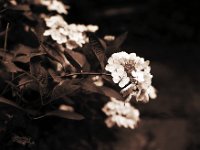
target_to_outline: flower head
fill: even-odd
[[[107,64],[105,69],[110,72],[113,79],[114,83],[118,83],[121,88],[123,88],[121,92],[128,102],[132,97],[133,96],[135,96],[137,101],[142,101],[147,102],[149,99],[150,94],[155,96],[151,97],[154,98],[156,97],[155,89],[154,91],[151,85],[152,80],[152,76],[153,77],[150,72],[151,69],[149,65],[149,61],[145,61],[144,58],[138,57],[135,53],[131,53],[129,54],[125,52],[121,52],[117,53],[114,53],[108,60],[108,64]]]
[[[73,49],[78,47],[82,47],[83,45],[84,44],[88,42],[88,37],[86,36],[86,32],[96,32],[94,31],[98,30],[98,26],[91,25],[85,26],[87,25],[75,24],[68,24],[61,16],[57,15],[58,16],[54,16],[45,19],[46,25],[51,29],[47,29],[44,33],[45,36],[51,36],[53,40],[55,40],[58,44],[62,44],[65,43],[67,48],[69,49]]]
[[[69,9],[69,6],[65,6],[62,2],[55,0],[41,0],[41,4],[47,6],[48,10],[52,11],[56,11],[60,14],[67,14],[67,12],[68,14],[67,9]]]
[[[115,125],[115,124],[120,127],[122,127],[134,129],[137,124],[139,120],[139,111],[132,106],[131,105],[130,103],[125,103],[114,98],[111,98],[111,101],[108,102],[102,109],[102,110],[108,117],[105,121],[106,125],[109,127],[111,127]]]

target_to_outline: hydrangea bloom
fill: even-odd
[[[153,77],[150,72],[151,69],[149,65],[149,61],[145,61],[143,58],[136,56],[136,54],[135,53],[131,53],[129,54],[125,52],[120,52],[118,53],[114,53],[108,60],[108,64],[107,64],[105,69],[110,72],[111,72],[111,75],[113,78],[114,83],[118,83],[121,88],[123,88],[121,92],[128,102],[132,97],[133,96],[135,96],[137,101],[142,101],[147,102],[149,99],[149,95],[152,99],[156,97],[155,89],[151,86],[152,78]]]
[[[51,36],[53,40],[55,40],[58,44],[62,44],[65,43],[67,48],[69,49],[73,49],[79,46],[82,47],[82,45],[89,41],[87,35],[86,37],[86,32],[96,32],[94,31],[98,30],[98,26],[90,25],[84,26],[86,25],[77,24],[79,25],[73,24],[69,24],[66,22],[64,20],[61,16],[57,15],[58,16],[54,16],[45,19],[46,25],[51,29],[46,30],[44,33],[45,36]]]
[[[67,9],[69,9],[69,6],[65,6],[62,2],[55,0],[41,0],[41,4],[47,6],[48,10],[52,11],[56,11],[60,14],[67,14],[67,12],[68,14]]]
[[[139,120],[139,111],[132,106],[131,105],[130,103],[125,103],[114,98],[111,98],[111,101],[108,102],[102,109],[102,110],[108,117],[105,121],[106,125],[109,127],[111,127],[115,125],[115,124],[120,127],[122,127],[134,129],[137,124]]]

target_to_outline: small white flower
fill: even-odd
[[[67,40],[66,36],[59,32],[57,31],[59,30],[53,28],[51,29],[46,30],[43,34],[45,36],[51,36],[53,40],[54,40],[59,44],[66,43],[67,41]]]
[[[94,25],[87,25],[87,31],[91,32],[95,32],[100,28],[98,26]]]
[[[104,40],[110,42],[110,41],[114,41],[115,40],[115,36],[111,35],[105,35],[103,38]]]
[[[58,16],[52,16],[49,18],[45,18],[46,25],[50,28],[44,32],[44,36],[51,36],[53,40],[55,40],[58,44],[62,44],[65,43],[67,48],[69,49],[73,49],[78,47],[82,47],[83,45],[89,41],[87,35],[86,37],[86,32],[95,32],[98,28],[98,26],[89,25],[87,26],[79,24],[78,25],[74,24],[68,24],[61,16],[57,15]]]
[[[62,2],[55,0],[41,0],[41,4],[47,6],[48,10],[52,11],[56,11],[60,14],[67,14],[67,12],[68,14],[67,9],[69,9],[69,6],[65,6]]]
[[[100,87],[103,86],[104,83],[103,82],[102,77],[97,75],[97,76],[92,77],[93,82],[95,85]]]
[[[115,124],[120,127],[122,127],[134,129],[137,124],[139,120],[139,111],[132,106],[131,105],[130,103],[125,103],[114,98],[111,98],[111,101],[108,102],[102,109],[102,110],[108,117],[105,121],[106,125],[109,127],[111,127],[115,125]]]
[[[65,20],[59,15],[54,15],[56,16],[52,16],[49,18],[45,18],[46,26],[50,28],[56,28],[60,27],[64,28],[67,24],[67,22],[65,22]]]
[[[71,112],[75,111],[74,110],[74,108],[73,107],[68,105],[63,104],[59,106],[59,110]]]
[[[110,72],[114,83],[118,83],[121,88],[122,88],[121,93],[126,97],[126,101],[129,101],[133,96],[137,98],[135,99],[138,101],[148,102],[149,100],[149,96],[153,98],[157,97],[156,96],[155,92],[153,93],[149,91],[153,91],[151,84],[152,80],[152,76],[150,72],[151,68],[149,66],[149,61],[145,61],[144,58],[139,57],[134,53],[129,54],[125,52],[118,52],[120,53],[115,53],[108,59],[108,63],[104,69]]]

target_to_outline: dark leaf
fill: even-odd
[[[33,53],[25,55],[21,55],[21,54],[16,56],[13,60],[15,62],[27,63],[31,61],[30,60],[32,57],[44,55],[46,53],[40,52],[36,53]]]
[[[110,43],[107,48],[106,55],[109,56],[112,54],[120,51],[120,47],[123,43],[127,37],[128,32],[126,32],[122,34],[115,38],[115,40],[111,42]]]
[[[48,72],[54,81],[55,82],[60,83],[62,80],[63,79],[59,77],[53,69],[49,68],[48,67]]]
[[[5,70],[12,73],[16,73],[22,71],[22,69],[18,68],[15,64],[9,61],[10,62],[4,61],[3,62],[0,62],[1,63],[3,64],[1,65],[3,65]]]
[[[58,62],[64,67],[70,65],[65,61],[64,57],[64,53],[63,55],[59,50],[55,49],[54,49],[51,47],[47,45],[41,44],[41,46],[45,52],[46,52],[49,57]]]
[[[100,38],[99,39],[99,40],[104,49],[107,49],[107,45],[105,41]]]
[[[12,61],[12,60],[14,57],[14,55],[10,53],[6,52],[2,49],[0,49],[0,58],[2,58],[4,60],[8,61]]]
[[[113,97],[117,99],[122,100],[124,99],[120,93],[108,87],[102,86],[104,87],[101,87],[102,92],[103,90],[104,95],[108,96],[109,97]]]
[[[35,78],[33,78],[34,80],[36,77],[39,87],[39,89],[38,89],[40,93],[42,102],[43,104],[46,102],[44,102],[42,97],[47,96],[49,91],[48,88],[48,73],[43,66],[41,66],[40,62],[37,57],[33,57],[32,59],[31,57],[30,67],[30,71],[31,75],[35,77]]]
[[[72,65],[79,70],[81,70],[87,62],[87,61],[84,55],[78,52],[73,51],[66,49],[65,52],[65,54]]]
[[[36,112],[32,110],[26,109],[23,108],[14,102],[5,98],[1,97],[0,98],[0,103],[2,103],[16,108],[24,112],[32,115],[36,115]]]
[[[25,88],[37,89],[38,87],[37,83],[33,82],[35,81],[29,77],[25,76],[21,78],[20,79],[18,83],[17,87],[21,88],[19,89],[21,90]]]
[[[99,62],[95,60],[97,59],[94,53],[91,49],[88,43],[86,43],[81,49],[81,50],[84,54],[85,58],[86,57],[88,64],[87,62],[83,68],[83,70],[90,72],[88,71],[92,70],[97,70],[95,69],[99,66]]]
[[[84,115],[83,117],[82,115],[75,112],[64,111],[60,110],[56,110],[56,111],[49,112],[42,116],[40,116],[34,119],[44,118],[42,117],[50,116],[54,116],[63,118],[68,119],[76,120],[80,120],[84,119]]]
[[[102,70],[104,70],[106,62],[106,60],[105,51],[103,47],[96,36],[92,33],[89,33],[89,43],[92,50],[96,56],[101,66]]]
[[[60,98],[66,95],[70,95],[79,89],[80,89],[80,80],[74,79],[70,79],[72,80],[64,80],[60,82],[57,86],[55,86],[52,92],[52,98],[53,100],[56,99]]]
[[[12,101],[2,97],[0,97],[0,103],[1,103],[12,106],[21,110],[25,110],[24,109],[14,102],[12,102]]]
[[[12,50],[12,52],[15,56],[23,54],[24,55],[31,55],[31,53],[39,53],[38,49],[32,48],[31,47],[20,44],[16,46],[13,52]]]
[[[16,57],[12,60],[18,62],[26,63],[30,62],[30,57],[26,55],[21,55]]]
[[[127,37],[128,33],[129,32],[126,32],[122,34],[118,36],[117,36],[113,42],[112,46],[113,44],[113,48],[114,47],[117,49],[119,49],[122,44],[123,44]]]
[[[86,91],[88,91],[92,93],[96,93],[107,96],[108,97],[113,97],[117,99],[123,100],[124,99],[120,93],[108,87],[102,86],[97,86],[90,81],[89,83],[86,79],[86,81],[82,83],[82,89]]]
[[[38,24],[36,25],[35,30],[36,32],[35,33],[39,41],[42,42],[44,41],[44,37],[43,34],[45,30],[45,25],[44,21],[40,18],[37,19]]]
[[[12,10],[23,11],[30,11],[30,9],[29,5],[19,5],[21,4],[14,6],[14,5],[10,7],[8,8]]]
[[[93,93],[104,94],[102,90],[101,91],[101,87],[99,87],[94,84],[90,81],[86,80],[87,81],[82,82],[82,84],[81,88],[86,91]]]

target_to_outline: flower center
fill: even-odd
[[[134,64],[126,63],[124,66],[124,68],[126,72],[128,75],[128,76],[131,75],[131,72],[136,69],[135,68],[133,65]]]

